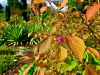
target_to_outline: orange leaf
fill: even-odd
[[[56,53],[56,57],[57,61],[62,61],[66,58],[68,54],[66,49],[64,47],[60,46],[60,50],[59,48],[58,51]]]
[[[33,3],[36,4],[45,2],[45,0],[33,0]]]
[[[40,12],[43,13],[45,10],[46,12],[47,6],[45,6],[40,8]]]
[[[58,13],[58,16],[60,19],[64,18],[64,14],[60,13]]]
[[[78,37],[74,36],[67,36],[67,40],[66,38],[67,44],[68,46],[79,60],[81,62],[83,62],[83,58],[84,52],[86,48],[84,41]]]
[[[95,71],[93,69],[92,71],[92,67],[91,69],[87,64],[85,67],[85,75],[97,75]]]
[[[85,0],[76,0],[77,3],[81,5],[83,4],[81,3]]]
[[[50,47],[52,39],[52,36],[50,36],[48,37],[41,42],[39,46],[39,50],[38,53],[39,55],[43,53]]]
[[[28,56],[24,56],[19,59],[23,62],[24,61],[26,61],[32,59]]]
[[[68,2],[68,0],[62,0],[60,8],[61,8],[65,6],[66,6],[66,5]]]
[[[40,67],[49,68],[51,67],[46,63],[41,63],[43,62],[36,64]]]
[[[97,59],[100,59],[100,56],[98,51],[90,47],[87,47],[87,48],[90,52],[94,54],[94,57],[95,55]]]
[[[100,7],[100,4],[94,4],[94,5],[87,9],[85,16],[86,16],[86,20],[89,21],[98,11]]]

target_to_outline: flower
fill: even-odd
[[[63,34],[62,36],[58,36],[57,39],[58,44],[62,44],[62,43],[66,42],[65,36]]]

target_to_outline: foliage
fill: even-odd
[[[29,40],[27,34],[28,36],[28,25],[23,25],[19,24],[19,25],[14,26],[16,25],[10,25],[6,28],[3,30],[3,33],[2,38],[4,38],[4,39],[8,45],[13,45],[24,44],[28,42]]]
[[[68,11],[64,12],[65,13],[54,10],[51,10],[50,8],[43,6],[43,9],[39,8],[39,3],[46,1],[44,0],[32,0],[30,4],[29,3],[28,8],[30,11],[30,21],[26,21],[20,22],[21,24],[16,23],[15,25],[10,25],[6,28],[4,30],[2,38],[5,40],[7,45],[11,45],[30,44],[34,44],[32,49],[33,51],[32,56],[30,52],[30,54],[23,57],[22,57],[21,61],[25,62],[29,60],[30,60],[29,63],[24,65],[20,71],[19,69],[20,74],[25,75],[29,74],[30,70],[33,75],[67,75],[65,74],[74,75],[95,75],[100,74],[100,51],[99,53],[100,47],[100,28],[99,23],[100,25],[99,18],[100,20],[99,14],[100,10],[99,12],[100,4],[98,3],[97,5],[97,1],[91,0],[69,0],[68,3],[69,7]],[[63,0],[60,4],[59,8],[65,6],[67,2],[67,0]],[[35,6],[33,9],[31,8],[34,6]],[[85,11],[86,11],[86,13],[82,13]],[[89,2],[92,1],[93,3]],[[27,24],[22,24],[25,23]]]
[[[16,65],[17,65],[18,61],[18,59],[15,55],[14,57],[14,55],[16,52],[14,48],[10,48],[6,46],[2,45],[1,47],[0,45],[0,74],[3,73],[4,73]],[[17,60],[17,61],[13,61],[16,60]]]

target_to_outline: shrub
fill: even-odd
[[[6,28],[4,28],[3,33],[3,34],[2,38],[4,38],[6,43],[8,44],[6,45],[15,45],[24,44],[28,42],[29,40],[28,35],[27,37],[28,33],[28,25],[27,25],[17,24],[19,25],[14,26],[16,25],[10,25]]]

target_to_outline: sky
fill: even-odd
[[[7,0],[0,0],[0,4],[4,7],[7,5]]]

